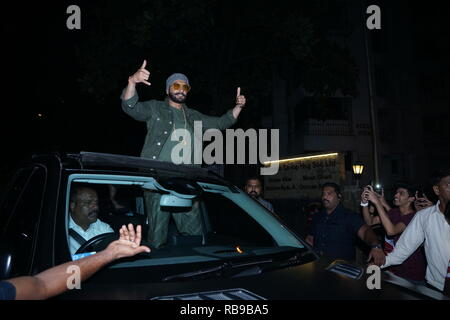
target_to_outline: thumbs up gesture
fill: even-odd
[[[141,83],[143,83],[149,86],[152,84],[147,81],[149,79],[150,73],[146,68],[146,65],[147,63],[145,59],[143,63],[136,73],[129,77],[129,81],[135,84],[143,82]]]
[[[240,87],[237,88],[236,103],[236,107],[242,108],[244,107],[246,103],[246,99],[244,95],[241,95],[241,91]]]

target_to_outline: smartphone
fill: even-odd
[[[418,197],[421,198],[425,198],[426,196],[424,191],[423,188],[418,188],[417,191]]]
[[[376,184],[378,185],[373,186],[373,188],[375,192],[380,194],[382,190],[382,186],[380,184]]]

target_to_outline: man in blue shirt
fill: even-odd
[[[259,178],[255,177],[250,177],[246,182],[245,188],[245,192],[254,199],[258,201],[260,203],[267,209],[273,212],[274,212],[274,209],[272,204],[268,201],[262,198],[261,193],[262,195],[262,186],[261,181]]]
[[[329,182],[322,185],[322,202],[324,209],[320,212],[314,215],[310,234],[306,239],[319,253],[334,259],[343,259],[351,261],[355,260],[356,250],[356,235],[372,248],[370,252],[368,262],[373,258],[375,263],[379,262],[384,260],[384,253],[376,235],[364,222],[360,215],[346,208],[341,204],[342,196],[339,185],[335,183]]]

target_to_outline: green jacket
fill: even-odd
[[[163,145],[172,132],[173,126],[173,107],[170,106],[167,98],[163,101],[152,100],[140,102],[137,92],[132,98],[124,101],[122,92],[122,109],[129,115],[136,120],[146,122],[147,132],[143,148],[141,153],[141,157],[157,160],[162,149]],[[214,128],[221,130],[228,128],[235,124],[236,120],[233,115],[231,110],[220,117],[207,116],[195,110],[189,108],[183,104],[184,109],[186,113],[187,125],[191,127],[191,131],[193,131],[194,125],[194,121],[202,121],[203,130]]]

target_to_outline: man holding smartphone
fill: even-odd
[[[386,257],[386,261],[380,266],[383,268],[401,264],[423,244],[425,251],[427,262],[426,280],[428,284],[446,294],[450,294],[450,278],[449,273],[450,251],[450,218],[447,214],[446,209],[450,200],[450,169],[444,169],[434,173],[432,179],[433,190],[439,200],[436,204],[418,212],[404,231],[397,243],[393,251]]]
[[[414,205],[416,209],[416,211],[419,211],[428,207],[433,206],[433,202],[430,201],[423,190],[417,190],[415,195],[416,201],[415,199]]]
[[[362,194],[362,200],[361,205],[363,208],[363,215],[366,222],[370,225],[382,223],[386,233],[384,247],[385,252],[389,252],[393,250],[402,233],[413,218],[416,213],[414,206],[415,196],[415,189],[409,184],[402,183],[397,185],[393,202],[395,207],[388,210],[389,206],[384,198],[384,191],[381,195],[375,192],[372,186],[366,186]],[[422,246],[419,247],[413,254],[400,265],[391,267],[389,270],[395,274],[412,282],[419,284],[424,284],[425,279],[426,261]],[[374,205],[378,213],[378,216],[369,216],[367,208],[368,200]]]
[[[322,202],[324,209],[320,212],[316,213],[313,218],[310,234],[306,237],[306,241],[313,246],[322,254],[334,259],[344,259],[350,261],[355,260],[356,256],[356,241],[357,237],[371,247],[371,250],[367,261],[373,260],[375,264],[382,262],[385,258],[381,245],[376,235],[368,225],[364,223],[359,214],[352,211],[346,208],[342,205],[342,194],[340,190],[340,186],[333,182],[329,182],[322,185]]]

